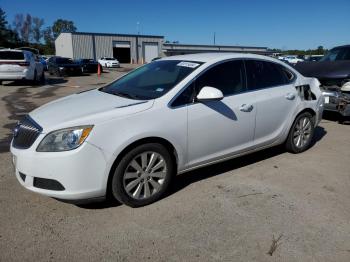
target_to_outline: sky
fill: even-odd
[[[217,0],[212,1],[176,0],[143,0],[120,1],[116,0],[61,0],[55,1],[45,0],[0,0],[0,7],[6,12],[8,21],[12,24],[15,14],[20,13],[29,14],[45,19],[45,26],[51,25],[58,18],[73,20],[79,32],[117,33],[163,35],[166,40],[189,44],[213,44],[214,32],[216,36],[216,45],[234,45],[257,46],[283,49],[303,49],[316,48],[321,45],[327,48],[343,44],[350,44],[350,0],[233,0],[229,1]]]

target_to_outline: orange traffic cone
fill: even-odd
[[[97,74],[99,78],[101,75],[101,70],[102,72],[101,67],[101,66],[102,65],[98,64],[98,67]]]

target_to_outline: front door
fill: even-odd
[[[253,145],[256,111],[253,94],[246,93],[244,65],[240,59],[221,63],[209,69],[197,78],[194,84],[196,95],[205,86],[215,87],[223,92],[224,98],[220,101],[200,102],[196,102],[188,106],[188,167],[194,166],[208,161],[212,161],[232,155],[232,154],[248,148]]]

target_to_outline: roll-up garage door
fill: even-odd
[[[120,63],[130,63],[131,54],[130,53],[130,42],[126,41],[115,41],[117,42],[113,42],[113,57],[117,59]]]
[[[144,43],[144,49],[143,47],[144,53],[144,60],[146,63],[151,62],[153,58],[155,58],[159,56],[158,45],[158,43]]]

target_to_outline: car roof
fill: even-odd
[[[230,53],[226,52],[228,53],[201,53],[182,55],[166,57],[165,57],[160,60],[184,60],[188,61],[205,62],[203,63],[210,62],[215,62],[228,59],[242,58],[253,59],[261,59],[274,61],[278,61],[277,59],[266,56],[253,54],[245,53]]]

